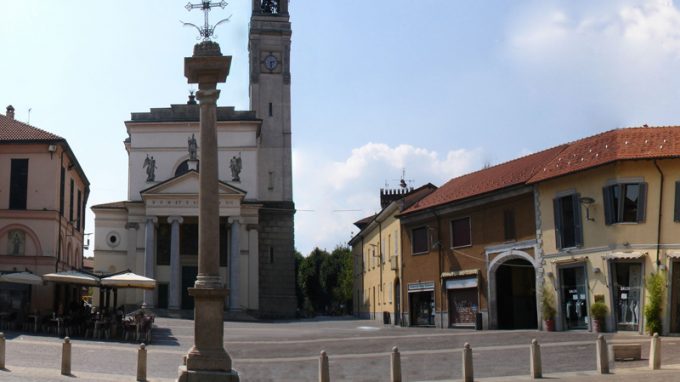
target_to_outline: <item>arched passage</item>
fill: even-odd
[[[488,273],[489,287],[489,323],[491,328],[500,329],[536,329],[538,325],[536,298],[536,269],[533,257],[522,251],[512,250],[498,255],[489,265]]]

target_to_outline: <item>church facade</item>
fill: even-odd
[[[219,192],[220,226],[220,277],[230,292],[224,307],[232,311],[245,311],[258,317],[292,317],[296,310],[295,284],[292,179],[290,91],[290,54],[291,32],[287,1],[253,0],[249,39],[250,93],[250,111],[238,111],[231,107],[217,107],[217,134],[220,188]],[[200,108],[191,95],[187,103],[133,114],[125,123],[129,137],[124,142],[128,157],[128,200],[92,206],[95,217],[95,271],[108,273],[129,270],[158,280],[158,288],[153,291],[123,290],[119,295],[119,302],[173,311],[193,308],[193,300],[187,293],[187,288],[193,286],[198,271],[198,195],[201,152],[199,130]]]

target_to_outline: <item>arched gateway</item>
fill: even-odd
[[[489,267],[489,298],[491,314],[491,328],[502,329],[536,329],[538,325],[536,297],[536,270],[533,258],[524,252],[514,250],[500,255],[492,261]]]

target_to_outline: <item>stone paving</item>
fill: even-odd
[[[680,338],[663,337],[663,370],[652,372],[646,369],[649,343],[649,337],[629,333],[607,334],[607,341],[642,343],[643,361],[617,362],[612,375],[602,376],[595,375],[595,335],[587,332],[487,331],[445,330],[430,328],[404,328],[385,326],[372,321],[358,320],[319,319],[268,323],[254,322],[224,322],[225,347],[232,357],[234,368],[240,372],[242,381],[318,381],[318,359],[321,349],[329,354],[331,381],[387,381],[389,377],[389,355],[393,346],[399,345],[404,381],[439,381],[460,379],[462,345],[467,341],[472,345],[476,380],[501,381],[516,381],[529,380],[529,343],[535,337],[541,345],[544,375],[554,379],[568,381],[657,381],[680,380]],[[0,371],[0,381],[64,381],[76,379],[91,381],[135,380],[138,343],[73,339],[72,377],[59,376],[62,338],[7,332],[7,370]],[[148,380],[153,381],[175,381],[178,366],[192,343],[193,322],[189,320],[157,318],[154,333],[153,343],[148,346]]]

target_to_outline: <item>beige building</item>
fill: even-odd
[[[660,271],[668,276],[667,304],[664,309],[664,332],[680,333],[680,186],[680,127],[644,127],[613,130],[568,144],[560,153],[530,180],[536,191],[538,240],[541,244],[545,282],[555,293],[557,304],[557,330],[590,329],[589,306],[596,300],[602,300],[609,308],[606,331],[627,330],[640,332],[644,331],[645,280],[651,273]]]
[[[400,283],[401,277],[401,247],[401,229],[398,214],[436,189],[431,183],[417,189],[381,190],[381,205],[382,209],[377,215],[363,219],[354,224],[362,230],[348,242],[352,248],[354,263],[354,312],[357,317],[377,320],[396,325],[400,325],[401,309],[400,305],[402,300]]]
[[[0,179],[0,272],[27,271],[40,275],[57,271],[82,268],[83,262],[85,208],[89,194],[89,182],[66,139],[14,119],[14,108],[8,105],[6,115],[0,115],[0,167],[2,175]],[[55,310],[60,302],[66,304],[71,300],[79,298],[78,289],[67,286],[56,286],[52,283],[36,286],[2,283],[0,290],[0,308],[19,309],[25,307],[43,312]]]

